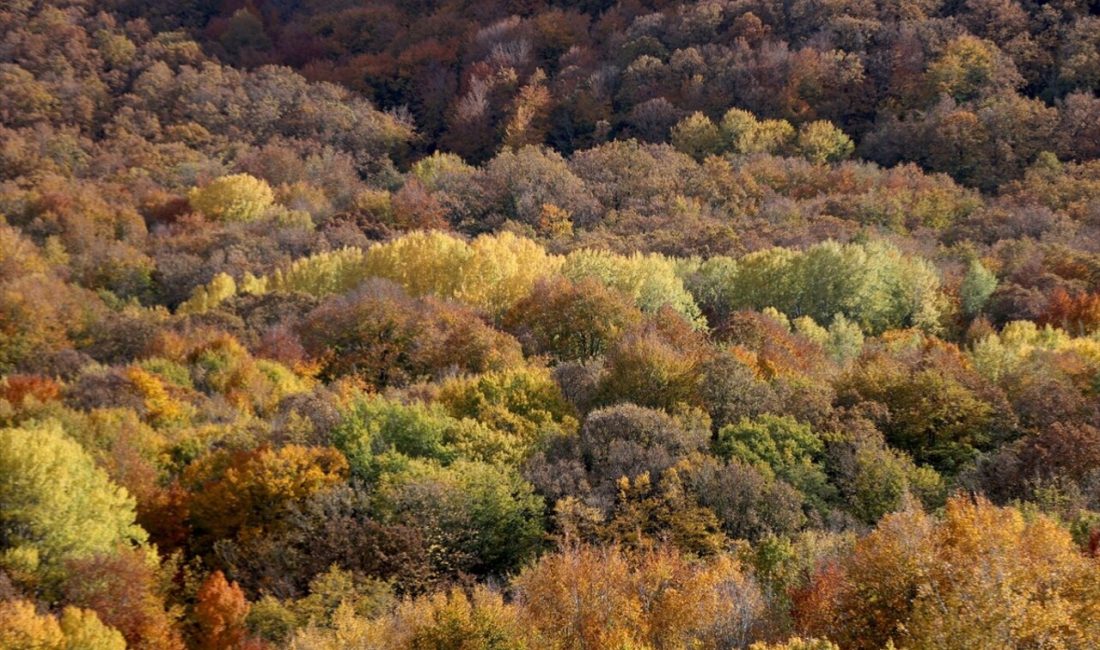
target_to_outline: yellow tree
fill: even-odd
[[[202,187],[193,188],[188,195],[188,200],[192,208],[213,220],[235,222],[252,221],[262,216],[274,202],[274,192],[267,182],[247,174],[237,174],[221,177]]]
[[[0,601],[0,648],[7,650],[126,650],[126,644],[122,635],[116,630],[103,624],[94,612],[73,607],[65,607],[59,618],[52,615],[39,613],[31,602],[19,599]]]
[[[560,267],[562,262],[560,258],[550,255],[538,244],[528,239],[516,236],[508,231],[493,235],[484,235],[471,242],[470,249],[472,254],[463,268],[461,289],[456,293],[456,298],[471,305],[485,310],[494,315],[499,315],[531,293],[537,280],[555,273]]]
[[[658,547],[630,555],[617,546],[599,547],[577,546],[546,556],[522,573],[514,582],[518,603],[531,630],[533,647],[562,649],[645,648],[724,648],[745,646],[764,606],[760,591],[732,557],[724,555],[705,561],[694,560],[670,547]]]
[[[885,517],[875,530],[857,543],[852,554],[837,567],[824,570],[815,577],[808,597],[799,602],[816,603],[815,608],[796,607],[796,616],[806,631],[832,639],[845,648],[876,650],[891,642],[911,650],[947,650],[1011,648],[1091,648],[1100,645],[1100,561],[1082,554],[1067,531],[1045,515],[995,506],[985,500],[957,496],[948,501],[942,519],[936,519],[915,508]]]
[[[68,438],[56,424],[33,428],[0,429],[0,504],[0,566],[15,576],[48,588],[64,576],[66,562],[100,553],[111,553],[119,546],[145,542],[146,534],[135,522],[135,503],[125,490],[115,485],[78,443]]]

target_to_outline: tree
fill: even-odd
[[[216,221],[239,222],[252,221],[264,215],[274,202],[274,194],[271,188],[265,181],[246,174],[237,174],[221,177],[200,188],[193,188],[188,195],[188,200],[193,208],[208,218]]]
[[[588,278],[594,278],[631,297],[639,308],[646,312],[655,313],[667,305],[691,323],[702,326],[701,313],[692,296],[684,286],[683,281],[678,275],[672,258],[657,254],[644,255],[637,253],[630,256],[621,256],[607,251],[591,249],[581,249],[567,255],[561,270],[562,275],[575,282]]]
[[[19,599],[7,599],[0,602],[0,646],[8,650],[126,650],[126,641],[118,631],[103,624],[94,612],[73,607],[65,607],[61,613],[60,620],[51,614],[39,614],[32,603]]]
[[[842,442],[834,441],[831,448],[832,464],[844,470],[834,479],[850,512],[866,524],[874,524],[887,514],[901,510],[915,499],[930,508],[942,505],[945,488],[943,480],[936,471],[926,466],[916,466],[907,454],[889,447],[880,439],[872,437],[867,439],[856,438]]]
[[[796,141],[796,147],[800,154],[812,162],[819,164],[827,162],[838,162],[846,159],[854,152],[854,145],[852,141],[845,133],[828,121],[819,120],[803,124],[799,129]]]
[[[179,306],[178,313],[204,313],[215,308],[226,300],[234,296],[237,292],[237,286],[232,276],[225,273],[218,273],[208,285],[196,287],[190,298]]]
[[[60,619],[60,627],[66,638],[66,650],[125,650],[126,646],[125,639],[119,631],[103,624],[95,612],[74,607],[65,607],[62,611]]]
[[[717,154],[723,146],[722,135],[716,125],[704,113],[696,112],[682,120],[673,127],[670,134],[671,142],[678,150],[691,156],[700,162],[707,156]]]
[[[313,617],[322,625],[342,599],[357,600],[359,591],[376,592],[392,590],[399,595],[422,593],[438,587],[451,577],[437,571],[432,562],[439,562],[440,546],[429,547],[425,530],[398,523],[383,523],[377,513],[375,486],[362,481],[353,481],[325,491],[315,493],[293,507],[281,526],[265,535],[247,540],[225,540],[218,545],[220,563],[240,581],[241,587],[251,593],[270,593],[286,600],[297,599],[288,624],[285,616],[271,612],[266,597],[252,603],[249,618],[250,630],[271,641],[282,641],[295,620],[303,622]],[[276,617],[270,624],[284,630],[274,638],[251,625],[259,618]],[[376,593],[378,600],[385,601],[384,593]]]
[[[691,562],[688,557],[666,546],[631,555],[617,546],[601,547],[575,546],[544,556],[515,579],[516,599],[535,645],[548,648],[685,647],[721,648],[742,646],[748,642],[750,630],[762,613],[763,602],[757,587],[729,555],[720,555],[706,562]]]
[[[520,90],[514,102],[512,113],[504,128],[503,144],[513,150],[528,145],[539,145],[544,141],[549,127],[549,114],[552,107],[552,100],[550,92],[546,86],[546,74],[538,69]]]
[[[605,371],[600,381],[599,392],[601,402],[607,405],[626,402],[672,411],[684,405],[698,404],[701,378],[701,351],[683,345],[678,341],[664,337],[651,327],[625,336],[609,350],[605,358]]]
[[[499,576],[517,568],[534,555],[542,543],[544,501],[514,469],[461,460],[446,467],[422,461],[409,461],[398,471],[382,475],[379,480],[378,512],[384,522],[408,526],[422,532],[429,544],[438,550],[433,556],[434,568],[441,577],[452,577],[465,573]]]
[[[23,600],[12,599],[0,601],[0,646],[17,650],[62,650],[66,648],[66,639],[56,619],[48,615],[39,615],[33,603]]]
[[[246,621],[250,606],[239,586],[235,582],[229,583],[221,571],[214,571],[204,580],[196,595],[197,602],[194,608],[194,616],[199,630],[197,647],[201,650],[234,650],[245,647],[248,640],[248,632]]]
[[[673,467],[663,472],[655,486],[647,472],[632,478],[623,475],[618,481],[619,493],[614,507],[606,524],[599,527],[599,535],[603,540],[634,549],[648,549],[665,542],[683,552],[698,556],[712,556],[721,552],[727,541],[720,528],[718,519],[713,512],[697,503],[694,496],[686,491],[677,468]],[[681,469],[688,469],[685,463]]]
[[[297,327],[305,350],[320,363],[322,377],[354,376],[375,387],[398,386],[438,376],[456,369],[471,372],[482,372],[510,367],[522,359],[520,344],[509,336],[491,328],[471,308],[430,297],[412,298],[391,282],[373,280],[363,284],[356,292],[330,298],[308,314]]]
[[[839,646],[826,639],[817,639],[797,637],[793,637],[784,642],[773,644],[761,642],[755,643],[749,646],[749,650],[839,650]]]
[[[742,109],[732,108],[725,113],[720,124],[722,134],[730,151],[739,154],[749,154],[762,153],[779,154],[784,152],[795,139],[795,130],[791,124],[785,120],[758,120],[755,115]]]
[[[945,94],[960,102],[968,101],[999,90],[1016,88],[1023,81],[1009,57],[1005,56],[994,43],[966,34],[957,37],[948,43],[940,57],[929,65],[925,78],[931,91],[937,94]]]
[[[982,264],[980,260],[975,259],[971,262],[960,286],[959,292],[961,306],[965,315],[972,317],[980,313],[990,297],[996,289],[998,282],[997,277]]]
[[[0,284],[0,372],[9,373],[33,359],[72,347],[69,333],[75,333],[92,315],[100,304],[96,298],[51,276],[31,273]]]
[[[529,294],[537,281],[556,272],[561,263],[560,258],[550,255],[534,241],[505,232],[495,235],[484,235],[477,238],[470,244],[471,255],[459,280],[463,287],[454,295],[458,300],[482,309],[495,316],[500,315]]]
[[[685,482],[697,497],[700,504],[714,513],[724,533],[731,539],[756,542],[768,536],[781,536],[794,534],[806,524],[803,495],[783,480],[767,475],[759,469],[735,459],[723,464],[711,457],[693,464],[685,473]]]
[[[121,488],[112,483],[107,475],[78,444],[66,436],[56,423],[39,427],[0,429],[0,474],[6,478],[0,483],[0,502],[5,503],[0,518],[0,537],[3,541],[2,563],[11,574],[25,577],[51,592],[66,574],[65,563],[100,553],[112,553],[118,548],[143,543],[147,536],[135,522],[134,500]]]
[[[992,454],[979,465],[975,474],[985,492],[999,503],[1015,499],[1033,499],[1040,490],[1054,485],[1067,491],[1087,490],[1093,470],[1100,461],[1100,429],[1086,424],[1056,422],[1049,426],[1029,434]]]
[[[332,448],[315,448],[290,445],[277,449],[262,447],[252,451],[230,452],[222,450],[210,453],[188,466],[183,477],[183,484],[190,489],[189,514],[197,538],[207,543],[226,538],[257,536],[279,527],[294,504],[302,502],[315,493],[327,490],[343,482],[348,472],[348,462],[342,454]]]
[[[739,259],[715,258],[700,266],[689,283],[710,313],[727,315],[744,308],[760,310],[771,307],[790,317],[810,316],[818,324],[830,323],[838,313],[857,323],[868,333],[879,333],[887,329],[916,326],[931,331],[938,329],[944,301],[938,271],[924,259],[905,255],[893,245],[882,241],[843,244],[827,241],[809,247],[801,252],[778,248],[753,252]]]
[[[734,350],[722,350],[703,362],[700,395],[703,406],[711,418],[714,426],[719,428],[738,421],[744,417],[752,417],[778,409],[778,396],[772,386],[764,377],[760,376],[753,360],[745,358]]]
[[[825,343],[825,348],[834,361],[843,365],[857,358],[862,351],[865,339],[864,334],[858,324],[848,319],[842,314],[835,314],[828,328]]]
[[[455,299],[494,315],[501,314],[529,293],[538,279],[553,274],[561,262],[533,241],[507,232],[479,237],[469,244],[459,238],[442,233],[417,231],[383,244],[377,245],[368,250],[363,261],[363,277],[374,276],[394,281],[415,297],[431,295],[446,299]]]
[[[131,549],[69,561],[68,574],[64,587],[64,596],[67,601],[95,612],[104,623],[118,630],[125,638],[127,647],[142,650],[183,650],[185,646],[176,625],[176,613],[166,606],[164,594],[165,582],[161,567],[155,553],[148,549]]]
[[[577,425],[574,411],[547,370],[534,368],[519,368],[500,372],[493,372],[474,377],[452,379],[442,385],[437,399],[455,418],[472,418],[494,429],[515,437],[524,448],[533,449],[552,433],[573,431]]]
[[[370,394],[354,401],[343,411],[341,420],[334,426],[329,434],[331,440],[347,458],[354,476],[372,480],[378,476],[380,457],[388,452],[400,454],[412,458],[432,459],[445,464],[454,461],[459,453],[456,444],[472,437],[467,429],[476,428],[476,424],[449,416],[442,405],[417,403],[405,404]]]
[[[446,218],[446,209],[432,194],[428,192],[422,183],[415,178],[410,178],[405,183],[392,197],[391,201],[393,214],[393,220],[396,226],[403,230],[419,230],[446,229],[448,225]]]
[[[1094,611],[1100,563],[1081,553],[1068,532],[1046,515],[1025,515],[1015,508],[997,508],[985,500],[959,496],[949,499],[941,521],[914,509],[888,516],[841,561],[839,574],[828,579],[819,571],[816,584],[829,608],[824,612],[795,612],[810,633],[833,639],[844,648],[876,649],[894,641],[899,647],[955,649],[1049,644],[1082,647],[1096,644],[1100,631]]]
[[[879,427],[891,444],[911,454],[916,462],[929,465],[940,471],[955,471],[974,458],[979,451],[992,448],[1008,435],[1013,424],[1011,410],[1005,404],[1003,395],[988,385],[971,370],[956,350],[934,344],[919,355],[892,359],[880,354],[862,358],[859,365],[840,383],[840,404],[852,404],[865,400],[885,406],[890,415],[880,416]]]
[[[580,226],[590,226],[597,213],[597,204],[583,181],[574,174],[566,161],[560,154],[542,147],[524,146],[517,150],[505,149],[485,165],[476,187],[479,191],[477,211],[484,215],[475,225],[479,229],[498,226],[507,219],[531,226],[537,226],[543,204],[554,204],[572,214],[575,223]]]
[[[242,282],[241,292],[261,294],[268,292],[300,292],[316,296],[325,296],[330,294],[347,292],[358,286],[370,275],[366,267],[364,250],[357,248],[344,248],[336,251],[320,253],[309,257],[301,258],[265,277],[251,279],[250,283]],[[211,288],[207,288],[207,293],[211,293]]]
[[[720,429],[712,443],[716,455],[727,460],[735,458],[760,469],[765,473],[780,477],[820,504],[829,497],[832,490],[825,473],[817,461],[823,450],[823,443],[808,425],[802,424],[790,416],[763,415],[755,420],[743,419],[737,424],[731,424]]]
[[[622,477],[634,478],[646,472],[651,477],[658,477],[679,461],[703,450],[710,433],[703,424],[688,417],[677,419],[661,411],[644,408],[631,404],[619,405],[592,411],[584,421],[577,436],[553,440],[546,451],[538,455],[528,464],[527,473],[545,495],[554,500],[569,496],[584,499],[588,505],[606,510],[610,509],[619,492],[618,479]]]
[[[392,612],[372,620],[351,620],[345,608],[337,613],[334,630],[303,630],[295,636],[295,647],[324,647],[316,639],[320,637],[332,637],[331,646],[353,644],[357,647],[384,647],[399,650],[442,650],[454,648],[476,648],[488,650],[520,650],[527,647],[527,631],[521,623],[518,609],[512,604],[505,602],[499,593],[479,584],[469,596],[457,587],[403,602]]]
[[[602,354],[624,334],[642,321],[642,314],[628,297],[594,278],[585,278],[575,283],[560,277],[552,277],[538,282],[528,296],[518,302],[503,316],[502,323],[504,329],[515,334],[530,354],[549,354],[561,361],[588,359]]]

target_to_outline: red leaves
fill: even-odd
[[[1088,293],[1082,292],[1071,295],[1065,288],[1059,287],[1052,292],[1045,310],[1040,316],[1039,324],[1048,324],[1058,327],[1075,336],[1083,336],[1100,329],[1100,293]]]
[[[50,378],[39,375],[28,375],[21,374],[8,376],[0,386],[0,398],[8,401],[14,406],[22,406],[27,399],[31,398],[40,403],[51,401],[59,396],[61,387],[58,382]]]

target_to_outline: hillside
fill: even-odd
[[[1100,647],[1100,2],[1089,0],[711,0],[443,0],[12,0],[0,6],[0,650],[550,649],[953,650]]]

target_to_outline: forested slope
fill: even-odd
[[[963,1],[463,2],[15,0],[0,7],[0,649],[510,648],[836,650],[1019,648],[1100,647],[1100,6],[1095,2]]]

